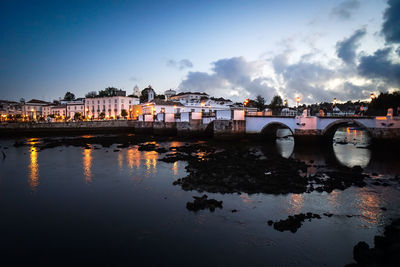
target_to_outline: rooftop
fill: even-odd
[[[32,99],[29,101],[25,103],[32,104],[48,104],[50,103],[45,101],[34,99]]]

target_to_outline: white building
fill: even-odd
[[[46,118],[47,117],[52,114],[53,114],[52,111],[52,107],[56,104],[48,104],[42,107],[42,116]]]
[[[170,101],[166,101],[159,99],[153,99],[152,101],[142,104],[142,110],[143,114],[151,114],[153,115],[161,113],[179,113],[184,111],[184,107],[181,103],[177,102]]]
[[[66,104],[67,108],[67,114],[66,116],[71,118],[72,119],[73,119],[76,113],[80,113],[83,118],[85,115],[85,104],[84,99],[82,100],[70,101]]]
[[[168,90],[164,92],[165,98],[166,100],[170,100],[171,97],[175,95],[176,95],[176,91],[171,89]]]
[[[186,105],[188,103],[200,103],[201,100],[205,100],[209,98],[209,95],[205,93],[195,92],[182,92],[172,96],[171,95],[169,99],[172,101],[176,101],[181,103],[184,105]]]
[[[99,118],[100,113],[104,113],[104,117],[107,119],[114,119],[122,116],[121,115],[122,110],[126,111],[128,115],[128,119],[132,117],[132,106],[139,104],[139,98],[135,97],[125,96],[113,96],[111,97],[100,97],[86,98],[84,103],[85,107],[84,111],[86,118],[90,119],[95,118]]]
[[[4,100],[0,100],[0,115],[5,116],[9,115],[13,115],[22,114],[22,107],[21,103],[12,101]]]
[[[32,119],[37,119],[37,118],[42,116],[42,108],[50,103],[45,101],[34,99],[24,103],[22,107],[22,113],[23,115],[31,118]]]
[[[229,110],[231,105],[234,103],[230,100],[221,98],[217,98],[209,97],[209,95],[205,93],[193,92],[184,92],[174,95],[169,98],[172,101],[178,102],[184,105],[184,110],[190,112],[214,112],[217,110]]]
[[[52,114],[56,117],[61,117],[63,120],[66,116],[67,112],[67,105],[63,104],[59,105],[55,105],[51,107],[51,114]]]

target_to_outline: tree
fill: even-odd
[[[382,116],[386,115],[389,108],[393,108],[394,113],[397,114],[397,108],[400,107],[400,91],[396,91],[392,93],[385,92],[387,93],[385,93],[381,92],[378,97],[377,97],[373,99],[372,100],[368,106],[368,109],[366,113],[368,115],[378,116]]]
[[[102,111],[99,115],[100,120],[101,119],[104,119],[105,117],[105,113],[103,112]]]
[[[154,98],[157,98],[157,95],[151,87],[152,86],[148,86],[148,87],[142,90],[141,93],[140,97],[139,100],[140,98],[140,103],[144,103],[148,101],[148,93],[150,89],[153,90],[154,94]]]
[[[102,97],[109,97],[116,96],[117,94],[118,89],[114,87],[108,87],[103,90],[100,90],[99,92],[99,96]]]
[[[125,120],[128,115],[127,111],[124,109],[122,109],[121,112],[121,116],[125,118]]]
[[[275,115],[279,113],[283,106],[283,102],[282,98],[278,95],[275,95],[272,100],[270,104],[269,105],[270,109],[272,110]]]
[[[92,91],[88,92],[85,96],[87,98],[92,98],[97,97],[97,95],[96,91]]]
[[[255,104],[257,108],[257,109],[261,111],[265,109],[266,105],[265,104],[265,100],[261,95],[257,95],[255,102]]]
[[[80,120],[81,120],[82,114],[79,112],[78,112],[74,114],[74,120],[77,120],[75,121]]]
[[[63,100],[67,101],[71,101],[75,100],[75,96],[74,94],[70,92],[66,92],[66,93]]]
[[[140,98],[140,103],[144,103],[148,101],[148,89],[146,88],[142,90],[141,93],[139,100]]]

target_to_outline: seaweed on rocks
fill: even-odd
[[[355,245],[353,251],[353,257],[356,262],[346,266],[399,266],[400,260],[400,219],[395,219],[390,225],[386,226],[384,232],[383,236],[375,236],[374,241],[374,247],[370,248],[368,244],[362,241]]]
[[[193,202],[187,202],[186,207],[187,209],[191,211],[196,211],[194,212],[201,210],[208,209],[212,212],[217,208],[218,208],[222,209],[222,205],[223,201],[218,201],[214,199],[208,199],[208,196],[206,195],[201,196],[203,197],[193,196],[194,200]]]
[[[281,232],[286,231],[290,231],[293,233],[297,232],[297,230],[301,227],[303,222],[307,220],[311,221],[311,219],[321,219],[321,216],[318,214],[314,214],[310,212],[306,213],[306,214],[302,213],[288,216],[288,218],[287,219],[274,222],[271,220],[268,221],[268,225],[272,226],[273,224],[274,229],[279,231]]]

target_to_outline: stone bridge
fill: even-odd
[[[400,140],[400,117],[387,116],[373,117],[358,117],[354,116],[350,117],[327,117],[307,116],[307,114],[302,114],[304,115],[291,117],[283,116],[245,116],[245,131],[249,134],[255,134],[276,135],[276,130],[279,128],[286,128],[290,130],[295,138],[298,139],[322,138],[328,140],[332,140],[334,134],[339,127],[348,126],[355,126],[360,127],[368,131],[370,135],[373,139],[395,139]]]

